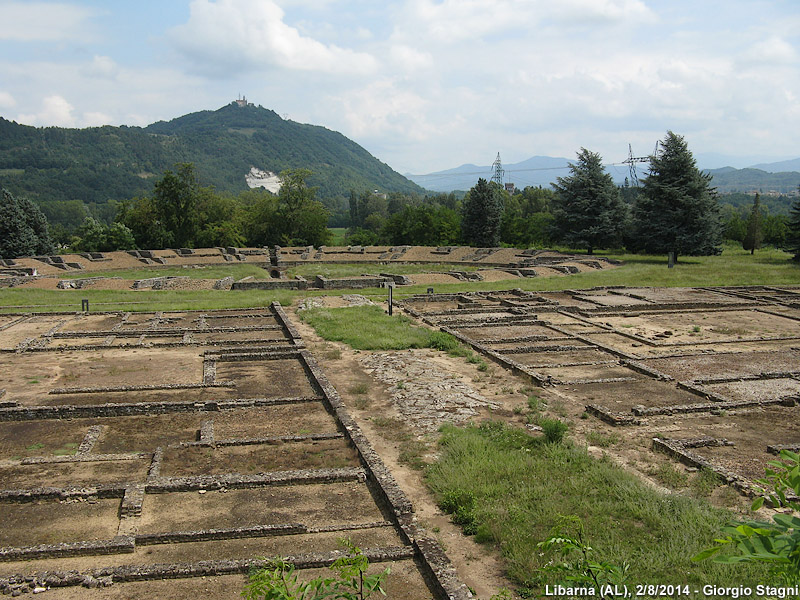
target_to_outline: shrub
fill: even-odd
[[[542,428],[545,438],[548,443],[561,443],[568,428],[568,424],[558,419],[541,418],[538,425]]]

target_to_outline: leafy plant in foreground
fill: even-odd
[[[344,539],[340,541],[349,554],[336,560],[330,568],[336,575],[332,577],[319,577],[306,582],[299,581],[294,565],[279,558],[272,560],[268,566],[250,573],[249,582],[241,594],[248,600],[366,600],[375,592],[386,595],[382,586],[390,571],[389,567],[382,572],[372,575],[366,575],[370,563],[364,553],[348,539]]]
[[[565,582],[573,583],[577,586],[592,586],[597,592],[599,597],[605,599],[604,590],[607,586],[623,585],[627,577],[628,564],[620,566],[603,561],[598,562],[591,558],[592,549],[585,540],[583,523],[578,516],[561,516],[559,524],[555,527],[551,537],[537,545],[546,552],[558,553],[563,562],[552,560],[543,570],[561,574]]]
[[[766,470],[766,477],[756,481],[762,485],[772,487],[773,491],[768,493],[768,498],[776,509],[789,509],[793,514],[784,513],[773,515],[772,521],[753,520],[732,522],[723,529],[724,538],[716,539],[717,545],[702,551],[692,559],[698,561],[713,557],[715,562],[731,564],[761,562],[769,564],[773,575],[786,585],[800,585],[800,515],[800,454],[783,449],[780,453],[781,460],[770,461]],[[752,504],[752,510],[759,510],[766,498],[761,496]],[[720,554],[721,550],[733,547],[739,554]]]

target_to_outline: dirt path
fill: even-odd
[[[380,353],[354,351],[348,345],[323,341],[313,329],[298,318],[295,312],[291,310],[290,317],[314,354],[320,358],[325,372],[338,391],[349,410],[397,481],[414,505],[418,522],[437,538],[453,563],[461,580],[473,590],[479,598],[487,599],[504,587],[513,590],[513,583],[504,576],[502,564],[497,555],[491,548],[475,543],[471,537],[463,535],[459,527],[451,523],[449,517],[440,510],[423,479],[422,472],[399,461],[403,443],[394,425],[408,423],[392,399],[392,389],[367,371],[362,362],[366,355],[393,355],[425,360],[438,371],[446,371],[456,383],[477,387],[476,391],[502,406],[492,413],[512,415],[511,405],[522,402],[522,394],[508,392],[525,387],[522,380],[498,368],[492,376],[481,373],[475,365],[469,364],[462,358],[452,358],[440,352],[420,350]],[[434,452],[436,435],[415,428],[410,431],[417,440],[426,442],[430,452]],[[489,413],[484,410],[476,420]],[[431,460],[430,454],[422,457]]]

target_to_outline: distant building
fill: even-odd
[[[514,183],[505,183],[504,185],[505,189],[508,193],[512,195],[516,192],[516,188]]]
[[[232,102],[234,103],[240,107],[254,106],[253,105],[253,104],[247,102],[246,97],[242,96],[236,99],[236,100]]]

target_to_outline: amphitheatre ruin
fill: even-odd
[[[630,463],[653,460],[713,470],[742,497],[755,495],[754,481],[780,449],[800,450],[800,288],[789,286],[678,288],[603,287],[554,291],[522,291],[515,281],[614,269],[617,263],[601,257],[509,248],[405,247],[219,248],[76,254],[7,260],[0,264],[0,288],[60,289],[77,307],[45,313],[18,306],[0,314],[0,593],[46,592],[46,598],[238,597],[250,569],[280,555],[307,573],[317,574],[341,555],[337,540],[346,535],[362,548],[376,568],[392,566],[386,589],[390,598],[471,598],[477,566],[465,563],[454,540],[444,545],[430,525],[448,520],[419,504],[426,494],[398,460],[396,448],[371,417],[389,416],[421,438],[444,424],[499,418],[526,428],[516,411],[522,387],[535,386],[575,422],[574,434],[615,431]],[[421,326],[449,332],[492,364],[493,374],[478,373],[473,365],[449,359],[430,349],[396,352],[358,352],[322,340],[297,316],[302,293],[291,307],[276,302],[252,308],[178,311],[78,310],[81,290],[217,290],[228,295],[252,289],[314,291],[308,298],[328,307],[369,300],[348,290],[379,290],[384,308],[389,285],[397,292],[394,308]],[[263,267],[265,278],[197,277],[204,267],[242,264]],[[357,276],[291,276],[293,267],[353,264]],[[435,292],[437,285],[494,283],[492,290]],[[368,382],[368,403],[350,389],[353,382]],[[423,293],[401,294],[404,286],[431,286]],[[192,270],[191,276],[158,273],[172,268]],[[398,272],[408,263],[421,266],[414,272]]]

